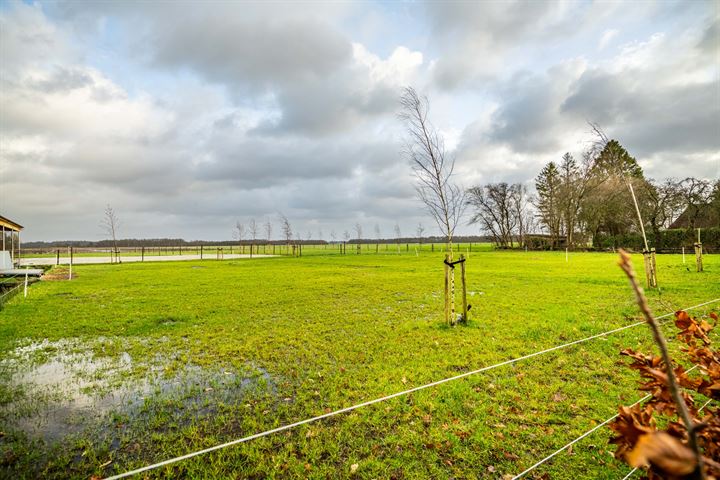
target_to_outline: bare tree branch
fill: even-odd
[[[455,230],[462,216],[465,206],[465,191],[451,181],[455,164],[454,159],[447,159],[443,138],[428,120],[429,103],[426,97],[420,97],[411,86],[404,89],[400,100],[401,108],[400,119],[405,123],[407,136],[403,152],[410,161],[417,181],[416,188],[418,196],[437,224],[442,234],[446,239],[450,252],[452,252],[452,241]]]

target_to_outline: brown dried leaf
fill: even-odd
[[[687,475],[694,471],[696,464],[696,459],[692,451],[675,438],[664,432],[655,432],[640,436],[633,450],[628,453],[626,457],[629,465],[636,467],[651,466],[656,467],[668,474],[678,476]]]

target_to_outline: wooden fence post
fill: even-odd
[[[143,245],[141,248],[141,262],[144,262],[145,248]]]
[[[60,250],[58,249],[57,248],[56,265],[59,265],[60,261]]]
[[[201,245],[200,248],[200,258],[202,261],[203,257],[203,245]]]
[[[463,315],[462,319],[464,323],[468,323],[468,310],[467,299],[466,276],[465,258],[462,253],[460,256],[461,264],[461,271],[462,293],[462,303]]]

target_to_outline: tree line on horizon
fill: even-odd
[[[669,228],[682,214],[685,228],[692,229],[709,217],[716,228],[720,219],[720,179],[709,180],[692,177],[681,179],[667,178],[659,181],[645,176],[642,168],[638,163],[616,139],[606,139],[598,127],[593,127],[603,138],[584,152],[579,161],[571,153],[565,153],[559,162],[548,162],[534,179],[536,194],[530,195],[526,186],[519,183],[510,184],[502,182],[473,187],[468,190],[468,202],[474,210],[471,221],[492,237],[497,246],[505,248],[528,243],[528,236],[541,232],[547,237],[546,247],[553,249],[586,246],[592,240],[603,236],[616,237],[641,232],[640,225],[630,189],[634,191],[644,228],[655,242],[659,242],[661,232]]]

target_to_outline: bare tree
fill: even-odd
[[[321,242],[324,238],[323,230],[319,228],[318,232],[318,238]]]
[[[257,237],[258,231],[258,226],[255,220],[256,219],[251,219],[249,223],[248,230],[251,237],[253,243],[255,243]]]
[[[345,242],[349,241],[351,235],[350,234],[348,230],[345,230],[343,234],[343,235]]]
[[[287,245],[291,243],[293,235],[292,227],[287,217],[283,213],[278,213],[279,219],[281,226],[282,233]]]
[[[404,153],[410,161],[417,181],[416,190],[419,197],[437,224],[446,240],[448,249],[452,261],[452,239],[465,207],[465,191],[452,181],[455,159],[447,159],[443,137],[428,120],[429,104],[427,97],[420,97],[412,87],[405,87],[400,100],[402,110],[399,117],[405,122],[407,134]]]
[[[701,217],[703,212],[711,202],[713,195],[713,184],[707,180],[689,177],[679,182],[679,189],[684,200],[685,213],[684,211],[685,220],[688,222],[688,228],[692,229],[696,228],[696,223],[699,217]]]
[[[529,219],[533,217],[530,213],[530,209],[531,199],[525,186],[521,184],[514,184],[513,193],[510,199],[512,215],[515,217],[517,241],[520,247],[526,244],[526,236],[529,232],[530,225]]]
[[[237,220],[234,229],[234,238],[240,243],[242,242],[245,236],[246,230],[246,229],[245,225],[238,221]]]
[[[451,180],[455,164],[454,158],[448,159],[445,151],[443,138],[428,119],[429,103],[427,97],[420,97],[412,87],[405,87],[400,100],[402,109],[400,117],[406,125],[407,137],[404,152],[413,167],[416,179],[416,190],[420,199],[437,224],[446,241],[449,261],[453,262],[453,236],[465,208],[465,191]],[[451,326],[456,323],[454,295],[455,288],[454,269],[450,269],[449,290],[446,300],[446,320]]]
[[[330,235],[331,240],[333,243],[336,242],[337,236],[335,231],[333,230],[331,230]]]
[[[363,232],[361,224],[359,222],[355,224],[354,229],[356,235],[358,240],[362,239],[362,236]]]
[[[423,223],[418,223],[417,227],[416,228],[416,234],[417,238],[421,241],[422,240],[422,236],[425,230],[425,227],[421,224]]]
[[[513,247],[513,235],[516,231],[518,220],[514,203],[514,199],[520,188],[520,184],[510,185],[503,182],[481,186],[473,187],[468,190],[468,203],[476,210],[470,220],[471,224],[478,223],[484,231],[492,235],[497,245],[504,248]]]
[[[376,223],[374,227],[374,231],[376,239],[379,240],[381,236],[381,232],[380,227],[378,223]]]
[[[114,255],[117,262],[121,264],[117,242],[117,236],[120,225],[120,221],[111,205],[107,204],[104,212],[104,216],[101,222],[101,226],[107,235],[109,236],[113,243]]]
[[[272,233],[273,227],[272,229],[272,224],[269,218],[268,218],[264,226],[265,228],[266,238],[269,243],[271,241]]]
[[[306,241],[308,242],[310,241],[312,236],[312,233],[309,229],[306,234]]]

